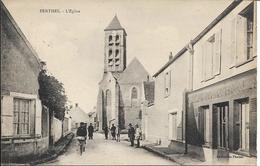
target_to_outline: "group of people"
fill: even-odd
[[[87,133],[89,138],[89,139],[93,139],[94,128],[91,122],[90,124],[87,128],[87,123],[86,125],[83,121],[82,123],[81,121],[80,126],[77,130],[77,131],[76,135],[79,136],[81,136],[87,138]]]
[[[109,139],[108,138],[109,129],[111,132],[112,140],[117,140],[115,141],[120,142],[120,128],[117,124],[117,128],[113,123],[110,129],[107,127],[108,126],[104,127],[103,131],[104,129],[105,139]]]
[[[131,146],[134,146],[134,141],[136,138],[137,142],[137,146],[135,147],[139,148],[140,146],[140,141],[142,133],[141,130],[137,124],[136,123],[135,128],[133,127],[131,123],[129,125],[128,132],[128,136],[131,143]]]
[[[140,146],[140,141],[142,133],[141,130],[137,124],[136,123],[135,128],[133,127],[131,123],[129,124],[128,133],[128,137],[131,143],[131,146],[134,146],[134,141],[136,140],[137,142],[137,146],[135,147],[139,148]],[[113,123],[110,129],[108,128],[107,126],[105,127],[104,128],[105,139],[108,139],[108,135],[109,131],[110,130],[111,134],[112,140],[117,140],[115,141],[120,142],[120,130],[119,126],[115,126]]]
[[[86,124],[83,122],[81,122],[80,125],[80,127],[78,128],[76,133],[77,137],[83,137],[85,138],[84,142],[83,151],[85,151],[85,146],[87,137],[87,133],[89,138],[89,139],[93,139],[93,136],[94,128],[91,122],[90,124],[87,128],[87,124]]]
[[[139,148],[140,146],[140,141],[142,133],[141,130],[137,124],[136,123],[135,128],[133,127],[131,123],[130,122],[128,129],[128,137],[131,143],[131,146],[134,146],[134,141],[136,140],[137,142],[137,146],[135,147]],[[93,136],[94,128],[91,122],[87,128],[87,125],[81,121],[80,126],[77,130],[76,135],[85,138],[85,142],[86,144],[87,135],[88,133],[88,136],[89,140],[93,139]],[[108,139],[108,135],[109,131],[110,131],[112,138],[112,140],[117,140],[115,141],[120,142],[120,131],[121,131],[119,126],[117,125],[116,127],[113,123],[111,127],[112,128],[104,127],[105,140],[106,139]],[[82,150],[85,151],[85,149]]]

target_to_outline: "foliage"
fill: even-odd
[[[48,75],[46,70],[42,70],[39,74],[39,75],[38,79],[40,88],[39,89],[39,95],[43,105],[47,106],[48,107],[51,114],[55,113],[54,114],[54,116],[60,120],[62,120],[64,119],[65,111],[65,105],[67,100],[67,96],[65,95],[65,91],[62,83],[57,80],[54,76]]]

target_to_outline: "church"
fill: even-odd
[[[98,128],[101,132],[106,126],[111,127],[113,123],[116,127],[118,125],[122,129],[126,129],[129,123],[141,125],[142,114],[141,107],[141,103],[144,96],[144,92],[143,83],[149,79],[149,74],[136,57],[127,65],[127,59],[126,40],[127,34],[125,30],[121,25],[116,15],[108,26],[104,29],[105,33],[104,60],[104,70],[103,77],[99,83],[99,90],[97,100],[97,112]]]

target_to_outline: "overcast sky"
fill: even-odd
[[[41,59],[47,62],[47,68],[52,74],[64,84],[65,90],[68,97],[72,102],[77,103],[87,112],[91,111],[96,104],[98,88],[98,82],[101,80],[103,72],[104,44],[104,30],[116,13],[121,24],[125,29],[127,33],[127,64],[136,56],[152,76],[157,71],[168,61],[169,52],[176,53],[201,31],[232,2],[229,0],[127,0],[72,0],[4,0],[5,5]],[[75,9],[80,11],[80,13],[69,14],[63,13],[40,13],[40,9]]]

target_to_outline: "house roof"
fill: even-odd
[[[149,101],[148,102],[148,105],[154,103],[154,96],[155,82],[153,81],[145,81],[144,83],[143,81],[144,89],[144,94],[145,100]]]
[[[76,107],[74,107],[69,110],[71,111],[68,111],[68,114],[71,116],[72,120],[72,121],[79,122],[87,122],[89,117],[88,114],[89,113],[87,113],[82,109],[78,106]]]
[[[32,46],[23,33],[14,19],[11,15],[6,7],[2,1],[0,2],[1,6],[1,17],[5,16],[4,15],[3,13],[5,13],[7,17],[10,21],[17,32],[21,38],[27,46],[34,56],[37,62],[40,66],[41,68],[41,62],[42,62],[35,50],[34,50]]]
[[[194,45],[205,35],[221,20],[228,14],[243,1],[241,0],[234,0],[226,9],[211,22],[207,27],[192,40],[191,39],[190,43],[192,46]],[[187,51],[187,46],[185,46],[174,56],[175,57],[170,60],[157,72],[152,76],[156,77],[170,65],[177,59]]]
[[[110,23],[105,29],[105,31],[108,30],[117,30],[122,29],[123,30],[124,29],[121,25],[116,15],[115,15],[111,22]]]

